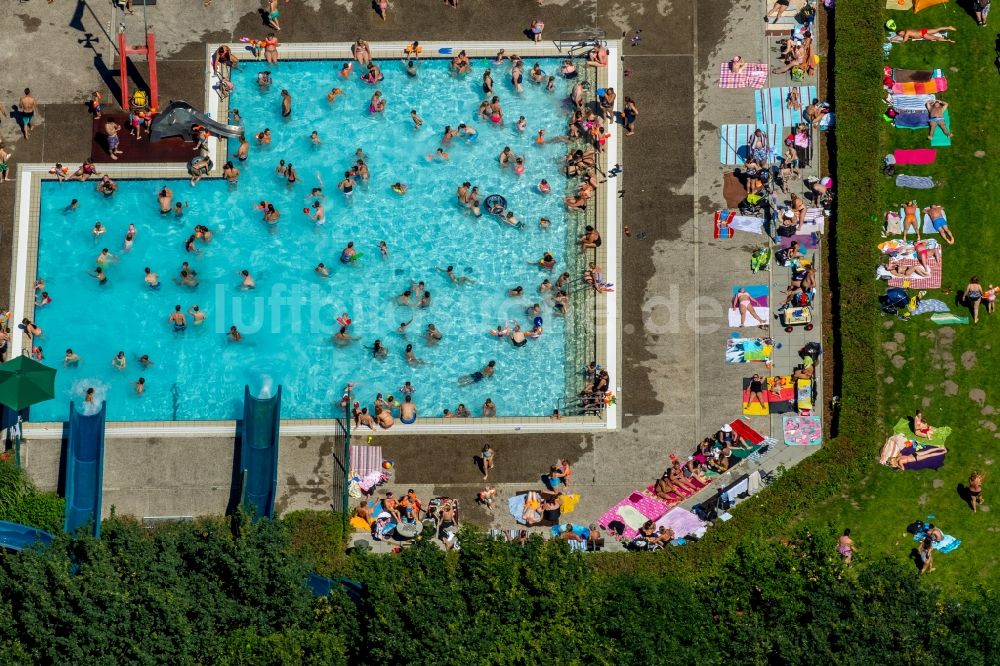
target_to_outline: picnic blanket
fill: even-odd
[[[898,174],[895,183],[897,187],[904,187],[914,189],[929,189],[934,188],[935,184],[931,176],[914,176],[902,174]]]
[[[904,129],[924,129],[928,128],[929,114],[926,109],[910,111],[900,111],[897,109],[898,112],[894,120],[894,127]]]
[[[935,125],[933,133],[930,141],[930,145],[936,147],[946,147],[952,145],[952,138],[947,135],[941,128],[940,125]],[[944,123],[947,128],[949,133],[951,132],[950,125],[950,116],[949,109],[945,109],[942,116]]]
[[[720,127],[720,164],[733,165],[745,163],[750,156],[748,142],[751,135],[759,128],[763,130],[773,151],[776,147],[782,144],[782,134],[780,125],[772,124],[759,125],[751,124],[725,124]]]
[[[706,522],[697,517],[694,513],[686,509],[679,507],[674,507],[656,521],[656,528],[665,527],[671,530],[674,534],[675,538],[682,538],[690,536],[701,538],[707,530],[707,526]]]
[[[942,540],[932,542],[932,549],[937,550],[943,554],[949,553],[956,549],[961,545],[961,541],[953,536],[942,533]],[[913,536],[913,541],[922,542],[926,537],[926,532],[919,532]]]
[[[816,87],[808,85],[797,86],[773,87],[761,89],[755,92],[755,121],[758,125],[777,124],[783,127],[792,127],[803,120],[803,109],[817,96]],[[797,90],[800,104],[798,109],[788,109],[788,99],[793,89]]]
[[[924,165],[933,163],[936,158],[937,151],[932,148],[925,148],[921,149],[894,149],[893,156],[897,165]]]
[[[903,434],[908,438],[923,443],[928,443],[937,446],[944,446],[949,435],[951,434],[952,430],[949,426],[934,427],[934,436],[930,439],[922,438],[915,435],[910,427],[910,420],[905,417],[901,417],[893,427],[893,433]]]
[[[773,340],[761,338],[747,338],[733,337],[726,340],[725,363],[732,364],[759,362],[766,362],[770,359],[773,348]]]
[[[737,208],[746,196],[747,190],[737,175],[733,172],[726,172],[723,177],[723,197],[725,200],[727,208]]]
[[[748,416],[760,416],[772,414],[787,413],[795,411],[795,393],[790,374],[785,376],[773,376],[763,378],[764,389],[763,394],[764,403],[762,404],[751,396],[749,389],[752,378],[748,377],[743,378],[743,389],[742,393],[743,415]]]
[[[759,89],[763,87],[769,74],[769,68],[767,64],[763,63],[748,63],[739,74],[733,72],[730,67],[728,62],[720,64],[720,69],[719,88],[731,89],[751,87]]]
[[[930,257],[927,262],[927,266],[931,274],[927,277],[921,277],[914,274],[907,278],[901,277],[893,277],[888,280],[888,287],[900,287],[914,289],[936,289],[941,287],[942,281],[942,262]],[[906,257],[898,259],[898,266],[910,266],[919,265],[918,259]]]
[[[820,242],[820,238],[815,232],[807,235],[801,234],[797,234],[790,237],[781,237],[780,240],[781,247],[786,249],[790,247],[792,242],[798,242],[801,247],[808,249],[818,249]]]
[[[822,425],[819,416],[784,416],[783,421],[784,443],[791,446],[813,446],[820,445],[822,441]]]
[[[606,512],[597,522],[605,528],[617,534],[616,530],[610,530],[609,526],[611,522],[621,523],[624,527],[621,531],[621,535],[627,539],[632,539],[638,536],[638,529],[648,520],[656,521],[664,515],[671,507],[660,500],[649,496],[639,491],[635,491]]]
[[[891,74],[892,80],[897,83],[918,82],[928,82],[935,78],[943,76],[941,69],[927,70],[892,69]]]
[[[929,214],[923,213],[922,233],[927,234],[933,234],[940,233],[934,227],[933,222]],[[942,211],[942,217],[947,227],[947,218],[946,213]]]
[[[754,312],[765,322],[769,321],[770,315],[768,289],[767,285],[749,285],[744,287],[747,293],[756,301],[758,305],[753,307]],[[739,287],[734,286],[732,289],[730,305],[728,312],[728,326],[736,328],[741,327],[740,318],[740,314],[738,308],[732,307],[732,300],[737,294]],[[748,312],[746,318],[746,322],[741,326],[753,328],[761,324]]]
[[[936,95],[932,94],[913,94],[909,95],[903,94],[891,94],[889,97],[889,104],[898,111],[926,111],[927,102],[931,102],[936,101]]]
[[[947,91],[947,79],[943,76],[939,76],[926,81],[913,81],[901,82],[897,81],[893,83],[891,90],[893,94],[912,95],[927,95]]]

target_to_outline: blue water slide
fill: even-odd
[[[54,538],[51,534],[39,529],[12,522],[0,521],[0,548],[16,551],[20,551],[36,543],[47,545],[51,544]]]
[[[102,401],[100,409],[93,414],[80,413],[71,401],[67,451],[65,469],[65,531],[71,534],[84,525],[91,525],[91,534],[96,537],[100,536],[102,504],[106,403]]]
[[[242,504],[254,507],[256,518],[265,517],[273,519],[277,485],[278,448],[280,421],[281,388],[279,384],[273,396],[266,398],[257,398],[251,395],[249,386],[245,386],[244,415],[241,427],[241,453],[240,466],[243,486],[241,496]]]

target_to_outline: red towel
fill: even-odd
[[[894,158],[897,165],[924,165],[933,163],[936,159],[936,149],[932,148],[925,148],[921,149],[898,149],[894,151]]]
[[[741,419],[736,419],[729,424],[737,435],[743,439],[748,441],[755,446],[760,444],[764,441],[764,437],[750,426],[747,422]]]

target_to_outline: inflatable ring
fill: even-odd
[[[485,199],[483,203],[488,211],[495,214],[503,214],[507,209],[507,202],[505,198],[498,194],[490,194]],[[500,210],[494,211],[496,206],[499,206]]]
[[[197,156],[188,161],[187,167],[188,172],[194,174],[194,165],[196,160],[200,160],[204,159],[207,163],[208,171],[211,171],[214,167],[213,161],[209,158],[204,158],[201,156]]]

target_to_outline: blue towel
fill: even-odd
[[[913,176],[902,174],[898,174],[895,183],[897,187],[905,187],[915,189],[929,189],[934,188],[935,184],[932,178],[928,176]]]
[[[912,129],[925,129],[928,127],[929,115],[925,109],[920,111],[905,111],[898,113],[894,121],[895,128]]]
[[[759,126],[749,124],[726,124],[721,126],[720,131],[721,138],[720,145],[720,164],[733,165],[743,164],[749,157],[748,139]],[[780,153],[782,142],[781,126],[776,124],[760,125],[768,139],[772,152],[772,157],[775,151]]]
[[[798,89],[802,108],[795,110],[787,109],[787,99],[793,87],[780,87],[764,88],[755,92],[755,120],[758,125],[777,124],[783,127],[790,127],[803,120],[803,110],[817,95],[815,86],[793,86]]]
[[[958,548],[962,541],[950,535],[944,534],[942,540],[934,542],[932,548],[944,554],[949,553]],[[915,535],[913,540],[918,542],[922,541],[926,538],[926,534],[924,532],[920,532]]]

